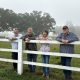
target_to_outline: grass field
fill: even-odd
[[[30,73],[28,70],[28,66],[26,65],[24,65],[24,71],[22,75],[21,76],[17,74],[18,73],[14,71],[12,65],[12,63],[10,63],[0,62],[0,80],[44,80],[46,79],[42,77],[42,67],[38,67],[36,68],[36,72],[34,73]],[[56,69],[51,69],[50,67],[50,79],[48,80],[55,80],[53,79],[60,80],[64,80],[64,76],[62,70]],[[60,63],[60,57],[51,56],[50,59],[50,64],[56,64]],[[7,52],[0,52],[0,57],[3,58],[1,57],[11,59],[11,53]],[[73,57],[72,62],[72,66],[76,67],[80,67],[80,59],[74,59]],[[73,74],[72,75],[74,80],[80,80],[80,72],[73,72]],[[0,47],[8,48],[12,48],[11,47],[10,43],[6,43],[0,42]],[[52,45],[51,47],[51,51],[55,51],[58,52],[59,50],[59,45]],[[80,51],[80,46],[77,46],[76,44],[75,49],[75,53],[78,53],[79,55]],[[41,62],[41,55],[39,55],[37,59],[37,62]],[[23,54],[24,60],[26,60],[26,54]]]

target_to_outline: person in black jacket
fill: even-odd
[[[26,50],[37,51],[37,47],[36,43],[29,43],[30,40],[35,40],[36,38],[33,32],[33,29],[32,28],[28,28],[27,31],[27,33],[23,38],[24,41],[28,41],[25,43],[25,48]],[[36,62],[37,58],[37,54],[34,54],[30,53],[32,54],[28,53],[27,56],[27,60],[31,62]],[[36,66],[32,65],[28,65],[30,72],[35,72],[35,70]]]

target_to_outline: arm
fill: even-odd
[[[14,37],[14,33],[10,33],[12,34],[8,34],[7,39],[11,40],[9,41],[18,40],[16,39],[18,38]]]
[[[13,41],[18,39],[14,37],[10,39],[9,40]]]
[[[12,41],[15,40],[21,39],[22,35],[23,34],[18,34],[18,36],[17,37],[13,36],[11,39]]]
[[[26,37],[27,38],[29,37],[26,35],[24,36],[23,36],[20,38],[24,41],[26,41]]]
[[[63,33],[59,34],[56,38],[57,41],[62,42],[62,34]]]
[[[22,39],[22,34],[18,34],[20,35],[16,38],[18,39]]]
[[[71,42],[78,41],[79,39],[73,32],[69,40],[68,39],[69,44]]]

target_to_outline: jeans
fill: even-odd
[[[73,58],[67,57],[61,57],[61,64],[64,66],[71,66],[71,59]],[[63,70],[63,71],[65,78],[70,77],[71,77],[72,73],[71,70]]]
[[[17,60],[18,58],[18,53],[16,52],[12,52],[12,59]],[[17,69],[17,63],[13,63],[13,68],[16,69]]]
[[[37,58],[37,55],[35,54],[27,54],[27,60],[31,62],[36,62]],[[35,70],[36,66],[34,65],[28,65],[30,72],[35,72]]]
[[[42,62],[46,64],[49,64],[49,60],[50,56],[48,55],[42,55]],[[49,75],[49,68],[47,67],[43,67],[43,73],[46,77],[47,76]]]

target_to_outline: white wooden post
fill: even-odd
[[[19,75],[21,75],[23,72],[23,60],[22,56],[23,58],[22,53],[22,41],[23,40],[19,39],[18,44],[18,63],[17,70]]]

